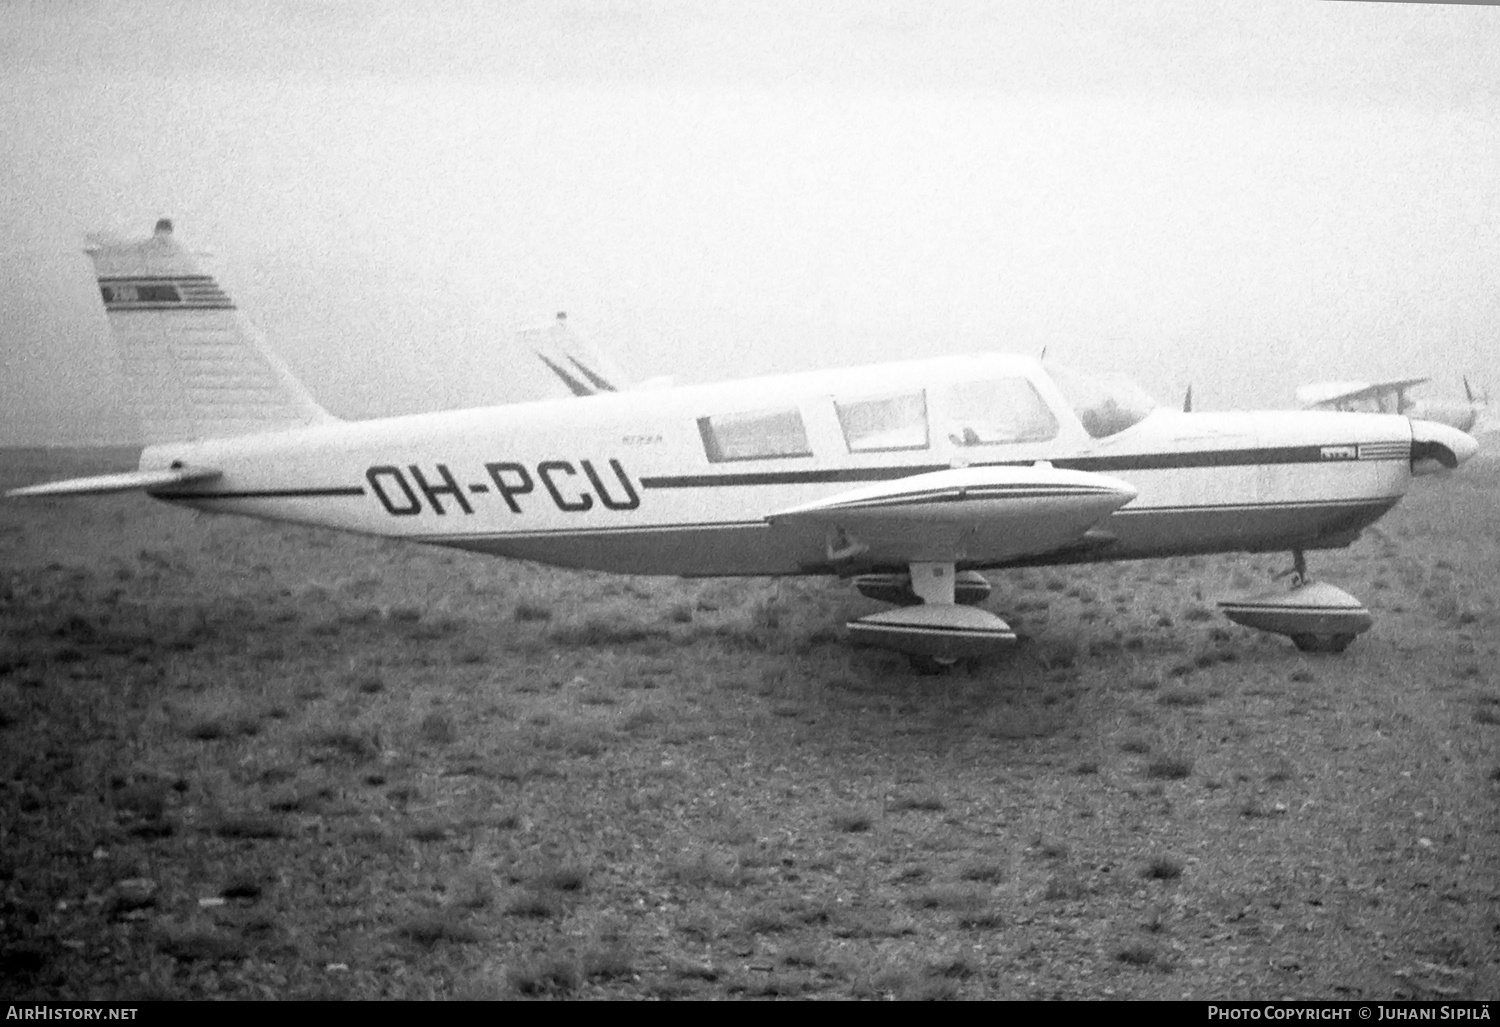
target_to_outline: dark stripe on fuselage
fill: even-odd
[[[1054,468],[1090,472],[1214,468],[1265,465],[1356,463],[1352,458],[1335,459],[1325,456],[1323,451],[1348,447],[1358,453],[1358,443],[1244,449],[1063,458],[1047,460]],[[643,488],[662,489],[888,481],[925,473],[954,469],[947,465],[919,465],[911,466],[664,476],[642,477]],[[1408,460],[1409,446],[1397,439],[1390,455],[1362,456],[1359,462],[1374,460]],[[968,465],[972,467],[1028,467],[1037,461],[992,461]]]
[[[1355,443],[1229,450],[1214,450],[1193,452],[1070,458],[1050,461],[1057,468],[1097,472],[1112,471],[1211,468],[1261,465],[1314,464],[1356,462],[1348,458],[1334,458],[1325,455],[1325,451],[1358,446]],[[1384,459],[1407,460],[1405,454]]]
[[[148,490],[148,494],[155,498],[167,500],[219,500],[275,498],[313,498],[358,497],[366,494],[366,489],[361,486],[344,487],[237,491],[231,492],[199,492]]]
[[[709,487],[870,482],[896,480],[919,474],[954,469],[947,465],[920,466],[861,468],[751,473],[642,477],[641,484],[646,489],[660,488],[664,489]]]
[[[591,528],[587,529],[569,528],[504,532],[420,534],[397,536],[404,539],[425,542],[442,542],[452,540],[541,538],[555,536],[571,536],[587,538],[605,535],[643,534],[692,530],[725,530],[769,527],[764,520],[747,520],[719,522],[686,522],[650,525],[633,525]]]

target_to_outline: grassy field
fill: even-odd
[[[1012,655],[946,676],[914,677],[901,656],[847,647],[842,621],[880,608],[835,581],[619,579],[182,511],[138,497],[0,502],[0,987],[7,998],[748,997],[1045,998],[1500,998],[1500,463],[1482,456],[1449,480],[1421,479],[1401,506],[1349,550],[1310,554],[1312,574],[1350,589],[1377,613],[1377,626],[1340,657],[1312,656],[1222,620],[1213,600],[1263,588],[1289,557],[1224,557],[995,574],[994,608],[1024,636]],[[130,465],[129,454],[100,451],[0,452],[0,487]]]

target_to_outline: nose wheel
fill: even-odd
[[[1314,582],[1309,579],[1304,551],[1297,549],[1292,553],[1295,566],[1277,577],[1291,577],[1292,586],[1289,591],[1275,591],[1240,599],[1220,601],[1220,610],[1231,620],[1247,627],[1288,637],[1299,651],[1310,653],[1340,653],[1374,622],[1371,613],[1356,598],[1327,582]]]
[[[1342,653],[1357,636],[1357,632],[1298,632],[1288,635],[1295,646],[1300,652],[1333,654]],[[1293,592],[1311,584],[1307,569],[1305,553],[1302,549],[1294,549],[1292,553],[1294,564],[1293,568],[1289,573]]]

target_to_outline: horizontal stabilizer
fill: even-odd
[[[193,482],[206,481],[219,477],[222,473],[216,469],[184,467],[173,469],[141,470],[65,480],[9,490],[6,495],[13,497],[81,495],[104,494],[137,490],[148,490]]]

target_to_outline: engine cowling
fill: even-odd
[[[1432,421],[1414,419],[1410,421],[1412,431],[1411,468],[1413,475],[1431,474],[1454,469],[1472,457],[1479,450],[1479,444],[1472,436],[1451,426]]]

